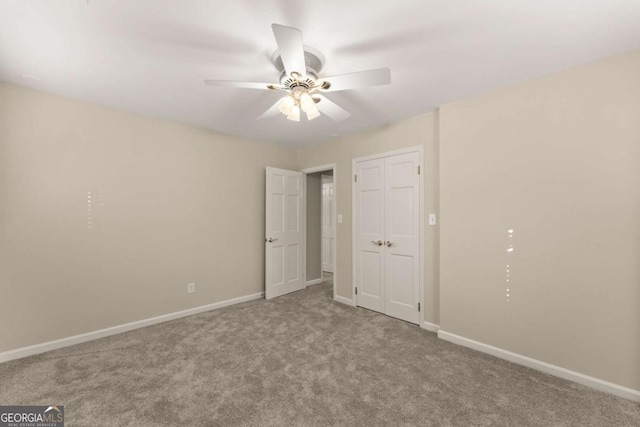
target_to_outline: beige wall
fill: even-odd
[[[375,130],[356,134],[298,151],[298,168],[307,168],[336,163],[336,204],[337,214],[343,215],[343,224],[336,224],[336,234],[337,256],[333,272],[338,284],[337,295],[351,300],[352,286],[352,213],[351,209],[352,195],[352,159],[407,147],[422,145],[424,149],[425,165],[425,212],[437,212],[437,113],[427,113]],[[437,229],[433,227],[425,227],[425,281],[424,302],[426,321],[438,323],[438,304],[437,237]]]
[[[6,84],[0,84],[0,216],[1,222],[0,256],[0,352],[263,291],[264,278],[264,194],[265,166],[296,169],[296,151],[262,143],[255,143],[164,120],[149,118]],[[196,294],[186,294],[186,283],[196,282]]]
[[[321,173],[307,174],[306,181],[307,181],[306,208],[306,281],[318,279],[321,277],[321,234],[322,236],[321,222],[322,192]]]
[[[640,51],[634,51],[441,107],[440,113],[441,251],[441,326],[442,330],[638,390],[640,382]],[[511,243],[515,250],[510,254],[506,250]],[[515,230],[509,239],[507,229]]]

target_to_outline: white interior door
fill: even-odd
[[[304,249],[303,251],[302,204],[303,196],[302,173],[267,167],[266,174],[265,273],[265,298],[268,299],[299,290],[304,289],[303,265]]]
[[[334,212],[335,206],[334,197],[334,189],[333,176],[321,175],[322,189],[322,214],[321,218],[322,224],[322,241],[321,245],[322,271],[333,272],[334,268],[334,252],[333,248],[335,236]]]
[[[356,265],[357,305],[373,310],[384,313],[384,267],[384,217],[385,213],[384,180],[384,159],[376,159],[356,163],[356,170],[357,180],[355,184],[356,195],[355,199],[356,225],[355,235],[356,241]]]
[[[420,159],[418,151],[411,153],[396,155],[385,158],[385,226],[385,314],[413,323],[419,323],[418,301],[419,303],[420,255],[420,185],[418,169]]]

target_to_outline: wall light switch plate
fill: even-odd
[[[342,223],[343,222],[343,218],[342,214],[338,214],[337,217],[337,219],[338,223]]]
[[[429,225],[436,225],[437,223],[436,214],[434,213],[430,213],[428,216],[428,221]]]

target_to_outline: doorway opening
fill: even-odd
[[[305,177],[305,199],[304,203],[305,209],[305,264],[304,268],[305,280],[305,286],[309,286],[328,282],[332,282],[332,293],[335,298],[337,285],[336,228],[337,211],[336,206],[337,193],[336,188],[337,173],[335,164],[331,164],[312,168],[308,168],[301,171]]]

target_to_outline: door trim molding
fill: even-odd
[[[353,177],[358,162],[371,160],[415,152],[419,152],[419,164],[421,171],[419,177],[419,183],[420,187],[419,194],[420,198],[419,207],[420,210],[419,217],[420,228],[419,233],[420,238],[419,251],[419,301],[421,305],[421,309],[419,317],[419,325],[423,325],[425,321],[424,280],[424,261],[425,252],[424,248],[425,240],[425,177],[426,173],[424,163],[424,147],[420,145],[365,156],[352,159],[351,181],[352,189],[352,250],[352,293],[351,298],[353,306],[357,306],[357,297],[355,292],[357,272],[356,271],[357,249],[355,244],[357,239],[357,216],[355,210],[357,194]]]
[[[339,296],[340,295],[334,295],[334,300],[337,302],[348,305],[349,306],[356,307],[354,300]]]
[[[303,217],[304,221],[303,244],[304,251],[303,266],[303,273],[306,280],[307,267],[306,260],[306,246],[307,242],[306,235],[306,225],[307,212],[306,208],[307,202],[307,180],[306,175],[317,172],[321,172],[329,170],[333,170],[334,188],[334,224],[336,224],[335,236],[333,245],[334,253],[333,291],[333,297],[336,301],[338,297],[337,293],[338,273],[337,263],[338,261],[337,233],[338,191],[338,171],[336,162],[328,164],[301,169],[300,172],[304,174],[303,186],[304,190],[303,199]],[[323,278],[322,267],[321,269],[321,278]]]

